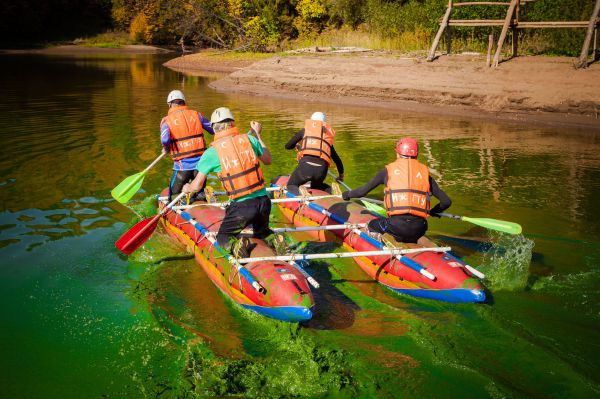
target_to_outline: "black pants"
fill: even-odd
[[[417,240],[426,233],[428,226],[426,219],[421,217],[409,215],[396,215],[388,218],[381,218],[375,219],[368,223],[368,230],[383,234],[387,233],[392,235],[398,242],[413,243],[417,243]]]
[[[330,192],[331,187],[323,182],[326,179],[329,166],[328,166],[327,162],[318,157],[306,156],[301,158],[297,167],[292,173],[288,181],[287,186],[290,191],[295,194],[299,193],[297,187],[311,181],[311,188]]]
[[[172,196],[181,193],[183,186],[187,183],[191,182],[195,178],[198,173],[198,170],[182,170],[178,171],[174,170],[173,173],[169,188],[169,201],[172,201]],[[203,191],[206,186],[206,179],[199,192],[195,194],[194,200],[204,200],[205,198]]]
[[[269,227],[269,217],[271,209],[271,200],[266,196],[259,196],[261,197],[252,198],[239,202],[233,202],[226,208],[226,212],[216,237],[218,243],[227,250],[231,249],[232,239],[236,238],[245,227],[252,225],[254,233],[253,237],[262,239],[274,233]]]

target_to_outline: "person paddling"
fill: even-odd
[[[398,242],[415,243],[426,233],[428,226],[426,218],[431,215],[435,216],[451,206],[451,200],[439,187],[435,181],[430,175],[427,167],[416,159],[418,155],[418,145],[416,140],[407,137],[399,140],[396,146],[397,159],[388,165],[366,184],[353,190],[343,192],[341,197],[345,200],[362,197],[381,184],[385,184],[384,195],[384,204],[389,218],[380,218],[372,220],[368,225],[368,229],[376,239],[380,239],[381,234],[390,233]],[[431,194],[438,199],[439,203],[430,209],[430,198]]]
[[[331,187],[324,183],[328,170],[333,160],[338,170],[338,180],[342,181],[344,177],[344,167],[342,162],[333,145],[335,134],[334,129],[327,123],[325,114],[321,112],[314,112],[310,119],[306,120],[304,128],[299,131],[285,144],[285,148],[289,150],[297,148],[299,164],[292,173],[287,184],[288,189],[295,194],[299,193],[297,187],[310,181],[312,189],[320,189],[330,192]]]
[[[169,106],[168,115],[162,119],[160,126],[162,147],[164,152],[169,152],[174,162],[172,176],[169,186],[169,202],[172,196],[180,193],[184,184],[192,180],[197,175],[196,166],[206,148],[203,130],[215,134],[208,119],[204,118],[202,114],[187,107],[184,94],[179,90],[173,90],[168,94],[167,101]],[[193,200],[205,200],[204,193],[200,192]]]
[[[246,134],[240,134],[231,111],[227,108],[223,107],[217,109],[212,113],[210,122],[215,132],[215,137],[211,146],[204,154],[197,165],[197,175],[192,182],[183,186],[183,192],[188,193],[198,192],[205,184],[207,175],[212,172],[217,172],[223,187],[232,202],[227,208],[216,238],[217,242],[225,249],[233,252],[235,257],[248,257],[249,243],[247,238],[239,239],[232,251],[232,245],[245,227],[252,225],[253,231],[253,237],[264,239],[274,233],[269,227],[269,217],[271,209],[271,202],[266,190],[261,167],[259,161],[266,165],[270,165],[272,161],[271,154],[261,138],[262,125],[255,121],[251,121],[251,129],[257,137]]]

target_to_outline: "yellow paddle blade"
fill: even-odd
[[[128,177],[125,179],[111,191],[111,195],[119,202],[124,204],[130,200],[137,192],[141,188],[144,178],[145,174],[145,170],[144,172],[140,172]]]
[[[486,218],[472,218],[464,216],[461,219],[479,226],[498,231],[510,234],[520,234],[522,231],[522,227],[517,223],[499,220]]]
[[[382,216],[387,217],[387,211],[382,207],[367,201],[363,200],[361,200],[362,204],[370,211],[374,213],[378,214]]]

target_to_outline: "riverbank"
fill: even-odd
[[[392,109],[405,112],[428,113],[508,120],[526,123],[546,123],[600,129],[600,64],[595,64],[584,70],[576,70],[571,66],[574,59],[565,57],[520,57],[503,63],[495,69],[485,67],[485,59],[479,55],[443,56],[431,63],[425,61],[423,56],[410,56],[368,52],[345,54],[319,54],[279,55],[255,62],[247,59],[237,64],[232,60],[220,71],[233,73],[222,79],[211,83],[211,87],[219,91],[261,95],[300,100]],[[205,57],[186,56],[170,61],[165,65],[181,72],[200,75],[203,70],[214,71],[215,64]]]
[[[201,75],[205,72],[232,73],[245,68],[249,67],[255,63],[264,60],[271,59],[274,55],[266,53],[240,52],[220,52],[212,50],[205,50],[197,53],[181,56],[168,61],[163,65],[178,72]]]

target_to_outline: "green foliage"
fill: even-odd
[[[280,36],[276,25],[271,23],[267,20],[256,15],[243,24],[246,32],[247,43],[250,48],[254,50],[264,50],[270,47],[276,46],[276,45],[280,38]]]
[[[594,7],[594,1],[590,0],[537,0],[523,8],[522,19],[529,21],[537,21],[550,20],[554,21],[567,20],[575,20],[585,21],[589,19]],[[564,54],[574,56],[579,54],[585,35],[585,29],[540,29],[538,30],[525,32],[524,39],[532,42],[535,46],[524,49],[534,53]]]
[[[333,45],[360,45],[367,47],[402,50],[425,50],[430,45],[447,6],[447,0],[113,0],[51,0],[41,3],[23,0],[10,6],[0,6],[6,17],[6,23],[0,27],[4,41],[19,40],[26,41],[41,37],[53,38],[78,37],[93,35],[111,28],[129,33],[130,41],[157,44],[172,44],[185,43],[199,46],[260,51],[275,51],[283,49],[289,41],[295,40],[297,44],[310,45],[329,42]],[[519,31],[519,53],[576,55],[580,52],[585,29],[528,29]],[[520,5],[520,21],[588,20],[594,6],[594,0],[538,0]],[[485,51],[489,34],[499,35],[499,27],[454,27],[452,31],[453,49]],[[478,6],[453,8],[452,19],[505,19],[507,6]],[[118,41],[106,40],[104,46],[119,46]]]
[[[108,31],[89,38],[79,38],[74,40],[73,44],[84,46],[107,48],[119,48],[125,45],[128,45],[136,43],[130,39],[129,35],[123,32]]]
[[[423,1],[413,0],[404,3],[400,2],[392,2],[384,0],[367,0],[367,22],[370,27],[371,31],[376,33],[383,37],[390,37],[398,35],[404,32],[411,31],[421,30],[433,33],[437,30],[439,18],[444,14],[447,3],[439,0],[427,0]]]
[[[294,25],[297,29],[300,36],[305,37],[314,37],[323,30],[328,17],[328,14],[324,4],[319,0],[299,0],[296,6],[296,10],[298,15],[294,20]]]

